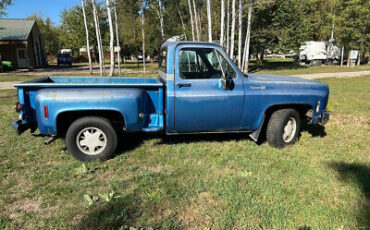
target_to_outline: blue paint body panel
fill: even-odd
[[[109,111],[121,114],[124,119],[126,132],[164,132],[168,134],[208,132],[252,132],[259,129],[264,119],[266,111],[273,106],[296,105],[305,105],[313,110],[311,122],[321,122],[324,113],[328,102],[329,89],[327,85],[317,81],[307,80],[296,77],[254,74],[244,76],[220,46],[210,43],[178,42],[167,42],[161,48],[166,51],[165,71],[159,70],[159,79],[145,78],[68,77],[51,77],[15,84],[18,89],[18,100],[22,107],[22,120],[17,123],[19,125],[35,123],[42,134],[49,135],[58,135],[58,119],[62,114],[70,112],[99,111]],[[236,73],[236,77],[233,79],[235,86],[232,90],[226,90],[221,87],[219,79],[209,79],[197,80],[181,79],[179,71],[179,51],[185,48],[209,48],[217,50],[229,63]],[[178,84],[188,84],[192,87],[179,87]],[[47,109],[48,117],[45,117],[45,105]]]

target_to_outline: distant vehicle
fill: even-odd
[[[329,93],[329,85],[316,81],[288,76],[253,74],[244,75],[220,46],[212,43],[180,42],[166,42],[161,48],[158,74],[158,78],[135,78],[49,77],[16,84],[18,91],[18,101],[14,108],[19,114],[19,120],[13,123],[18,135],[30,128],[33,134],[37,128],[40,133],[35,136],[47,136],[51,138],[44,144],[49,144],[58,137],[65,138],[67,148],[74,157],[82,161],[101,160],[107,159],[115,153],[117,144],[126,140],[119,140],[119,133],[148,132],[157,132],[169,135],[207,133],[249,133],[254,142],[259,140],[260,134],[265,133],[268,143],[272,146],[279,148],[295,143],[298,139],[302,122],[306,121],[310,124],[325,124],[330,117],[326,109]]]
[[[70,55],[68,54],[58,54],[57,59],[57,64],[59,67],[62,63],[63,64],[67,65],[72,66],[72,59]]]
[[[328,42],[322,41],[307,41],[300,47],[299,60],[302,63],[310,64],[315,63],[325,63],[325,61],[329,60],[331,61],[340,59],[340,49],[336,46],[334,45],[335,41],[334,39],[330,39]]]

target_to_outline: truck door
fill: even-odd
[[[175,115],[174,122],[175,132],[186,132],[229,131],[240,130],[241,118],[244,105],[244,85],[242,77],[238,75],[222,50],[216,46],[213,48],[197,47],[186,45],[181,45],[176,49],[175,74]],[[225,75],[232,76],[235,86],[232,90],[222,88],[221,80]]]

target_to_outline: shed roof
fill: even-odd
[[[28,37],[32,30],[33,25],[35,24],[35,20],[27,19],[0,19],[0,41],[24,41],[28,39]]]

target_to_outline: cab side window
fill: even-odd
[[[183,79],[219,79],[225,76],[229,76],[235,78],[236,76],[235,72],[227,60],[221,53],[214,49],[210,48],[185,48],[180,50],[179,61],[179,67],[180,77]]]

